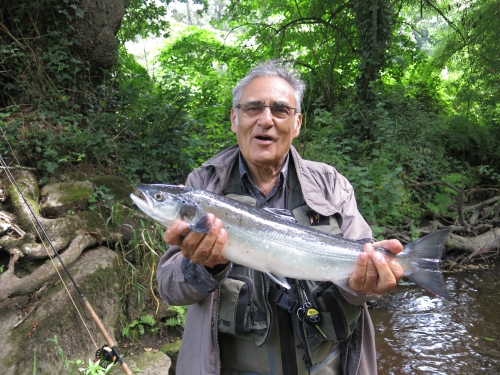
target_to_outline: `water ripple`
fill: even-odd
[[[423,374],[483,375],[485,371],[492,374],[500,374],[500,301],[498,289],[500,285],[500,269],[494,269],[472,273],[453,274],[446,277],[447,286],[456,301],[450,302],[431,297],[423,290],[414,286],[398,286],[393,295],[382,306],[372,309],[371,313],[377,333],[377,347],[380,374],[395,375]]]

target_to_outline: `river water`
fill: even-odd
[[[434,374],[453,375],[500,374],[500,266],[486,270],[469,271],[445,275],[447,287],[456,301],[450,302],[431,297],[425,291],[413,285],[397,286],[389,299],[376,305],[370,312],[376,329],[379,375],[415,375]]]

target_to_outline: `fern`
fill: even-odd
[[[186,315],[186,307],[184,306],[169,306],[167,311],[172,311],[176,313],[176,316],[170,317],[165,321],[164,325],[170,327],[183,326],[185,325]]]
[[[122,336],[125,337],[136,338],[142,335],[146,332],[146,326],[153,327],[149,331],[150,333],[155,334],[157,330],[154,327],[157,322],[152,316],[148,315],[144,315],[137,319],[136,319],[122,329]]]

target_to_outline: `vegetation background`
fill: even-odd
[[[309,86],[304,101],[304,126],[296,145],[304,157],[329,163],[347,176],[356,189],[360,210],[375,230],[418,228],[423,221],[438,217],[449,225],[460,219],[450,206],[460,197],[464,202],[498,195],[500,150],[499,83],[498,2],[490,1],[375,0],[371,1],[205,1],[201,2],[127,1],[121,26],[116,30],[118,41],[116,61],[106,69],[98,68],[82,53],[75,53],[83,48],[74,25],[85,20],[80,0],[38,0],[1,4],[0,85],[0,124],[5,142],[0,142],[0,151],[7,160],[13,160],[12,149],[24,166],[35,167],[42,181],[51,175],[88,166],[102,173],[119,173],[132,181],[182,183],[188,172],[208,158],[236,141],[229,128],[232,86],[258,61],[277,58],[293,61]],[[161,46],[156,54],[139,58],[128,51],[127,42],[153,37]]]
[[[500,173],[500,5],[495,0],[327,0],[221,0],[181,1],[157,0],[103,1],[120,16],[108,31],[113,38],[94,33],[89,17],[93,2],[80,0],[0,0],[0,154],[14,165],[33,168],[41,186],[53,178],[81,170],[91,175],[108,174],[120,175],[132,183],[182,183],[192,169],[236,141],[230,130],[231,88],[259,61],[278,58],[294,62],[308,86],[303,105],[303,129],[295,145],[303,157],[331,164],[349,179],[355,188],[360,210],[379,237],[397,237],[406,242],[419,237],[432,222],[434,227],[455,225],[454,233],[467,237],[479,236],[499,227]],[[151,39],[159,46],[155,53],[139,53],[132,43]],[[103,43],[108,54],[95,55],[87,45]],[[140,274],[144,259],[133,264],[130,272]],[[95,192],[96,199],[104,196],[102,189]],[[101,198],[106,208],[113,205]]]

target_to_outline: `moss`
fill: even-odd
[[[98,187],[103,186],[110,190],[110,192],[114,197],[115,200],[124,204],[131,205],[130,194],[134,191],[134,187],[130,183],[124,179],[118,176],[100,176],[95,178],[91,179],[95,186]]]
[[[181,346],[182,340],[178,340],[178,341],[171,343],[169,343],[165,345],[161,348],[161,352],[162,352],[167,355],[171,358],[175,356],[176,358]]]
[[[164,345],[161,349],[160,351],[164,353],[170,358],[172,363],[170,369],[169,373],[175,375],[176,371],[176,365],[180,348],[182,341],[183,340],[178,340],[178,341]]]
[[[89,200],[92,196],[93,190],[91,186],[88,187],[83,184],[77,183],[65,183],[59,185],[59,191],[61,194],[60,200],[59,198],[60,203],[66,203],[77,202],[81,200]]]
[[[76,215],[80,218],[85,221],[86,225],[82,225],[89,231],[102,231],[105,226],[105,223],[102,217],[97,212],[93,211],[81,211],[83,212],[78,212]]]
[[[9,193],[12,203],[15,208],[17,218],[23,228],[32,228],[32,223],[29,219],[25,219],[25,215],[21,214],[20,209],[24,206],[25,202],[18,192],[14,186],[10,185],[8,189]],[[40,217],[40,208],[38,202],[35,200],[30,198],[25,194],[24,194],[28,204],[36,215]]]

